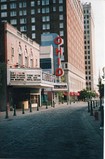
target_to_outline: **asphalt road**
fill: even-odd
[[[86,106],[63,106],[61,107],[44,111],[34,114],[17,117],[13,119],[6,119],[0,122],[0,158],[4,158],[33,159],[102,159],[103,157],[103,140],[102,133],[99,132],[102,130],[98,130],[94,125],[94,123],[98,121],[92,121],[90,116],[88,115]]]

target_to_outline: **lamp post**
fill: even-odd
[[[103,115],[104,111],[103,113],[102,99],[102,95],[101,92],[102,94],[101,88],[102,90],[102,82],[100,76],[99,78],[99,91],[100,97],[99,95],[100,105],[100,110],[101,116],[100,129],[103,129],[104,123],[104,113]]]

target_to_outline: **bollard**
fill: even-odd
[[[6,116],[5,117],[6,119],[9,118],[8,113],[9,105],[7,103],[6,110]]]
[[[22,114],[25,114],[24,109],[24,104],[22,104]]]
[[[14,105],[14,114],[12,115],[16,116],[16,105]]]
[[[46,109],[48,109],[48,104],[46,100]]]
[[[55,107],[55,102],[53,100],[53,107]]]
[[[100,115],[100,121],[101,119],[100,124],[100,129],[103,129],[104,125],[104,109],[102,105],[102,100],[101,102],[101,108],[100,112],[101,110]]]
[[[32,107],[31,103],[29,103],[30,111],[31,113],[32,111]]]
[[[90,101],[88,101],[88,112],[90,112]]]
[[[93,101],[93,108],[95,108],[95,101]]]
[[[37,111],[39,111],[39,107],[37,103]]]
[[[96,108],[98,105],[98,101],[96,99]]]
[[[91,116],[93,116],[93,108],[92,103],[94,102],[91,101],[90,113]]]
[[[99,115],[97,110],[95,110],[94,114],[95,120],[99,120]]]

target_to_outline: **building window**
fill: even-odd
[[[50,17],[48,16],[42,16],[42,21],[45,22],[50,21]]]
[[[35,9],[32,9],[31,11],[31,15],[35,14]]]
[[[87,56],[85,56],[85,59],[87,59]]]
[[[21,20],[20,18],[20,24],[26,24],[27,21],[26,18],[22,18]]]
[[[44,15],[42,18],[43,23],[44,22],[46,21],[46,17]]]
[[[11,3],[10,5],[10,9],[15,9],[16,7],[16,3]]]
[[[43,27],[43,31],[44,30],[46,29],[46,25],[44,23],[42,27]]]
[[[21,26],[20,29],[21,32],[27,31],[27,27],[25,26]]]
[[[59,27],[62,28],[64,27],[62,22],[61,24],[60,22]]]
[[[22,65],[22,54],[18,54],[18,63],[21,67]]]
[[[22,54],[22,49],[19,41],[19,45],[18,54]]]
[[[42,0],[42,5],[49,5],[49,0]]]
[[[50,29],[50,24],[43,24],[42,27],[43,30],[47,30]]]
[[[42,13],[49,13],[49,7],[45,7],[47,8],[42,8]]]
[[[53,0],[53,3],[56,3],[56,0]]]
[[[8,0],[1,0],[1,2],[6,2]]]
[[[36,68],[38,65],[38,59],[36,59]]]
[[[63,6],[59,6],[59,12],[63,12]]]
[[[31,23],[35,23],[35,18],[33,16],[31,19]]]
[[[19,10],[19,15],[22,16],[23,15],[27,15],[27,14],[26,10],[21,10],[20,12]]]
[[[42,12],[40,10],[40,7],[37,11],[38,13]]]
[[[46,0],[46,5],[49,5],[49,0]]]
[[[32,29],[33,32],[35,30],[35,26],[33,24]]]
[[[40,5],[40,0],[38,0],[37,3],[37,5]]]
[[[14,49],[15,48],[11,47],[11,60],[13,63],[14,59]]]
[[[26,6],[26,2],[20,2],[19,4],[19,8],[25,8]]]
[[[62,2],[63,4],[63,0],[59,0],[60,5]]]
[[[13,19],[9,22],[13,25],[16,25],[17,24],[17,20],[15,19]]]
[[[30,59],[30,67],[33,68],[33,59]]]
[[[59,20],[63,20],[63,15],[59,15]]]
[[[56,7],[53,7],[53,12],[56,12]]]
[[[42,13],[45,13],[45,8],[42,8]]]
[[[50,21],[50,17],[48,16],[46,16],[46,21]]]
[[[25,57],[25,66],[28,67],[28,57]]]
[[[46,11],[46,13],[49,13],[49,8],[47,6]]]
[[[50,24],[47,24],[47,27],[45,28],[50,29]]]
[[[89,20],[87,20],[87,25],[89,22]]]
[[[45,0],[42,0],[42,5],[45,5]]]
[[[10,14],[11,18],[12,17],[17,15],[16,11],[11,11]]]
[[[7,12],[1,12],[1,17],[7,17]]]
[[[31,7],[34,7],[35,5],[35,1],[31,1]]]
[[[1,10],[3,10],[7,9],[7,5],[5,4],[3,5],[1,5]]]
[[[34,33],[32,33],[32,39],[35,39],[36,38],[36,34]]]
[[[60,36],[64,36],[64,31],[60,31]]]

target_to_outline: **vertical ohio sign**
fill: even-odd
[[[54,43],[59,46],[57,47],[59,48],[56,48],[56,56],[58,57],[57,60],[58,68],[56,68],[55,73],[56,76],[62,76],[64,72],[62,68],[61,67],[61,61],[62,51],[62,47],[61,49],[60,45],[62,45],[62,38],[59,36],[58,36],[54,39]]]

